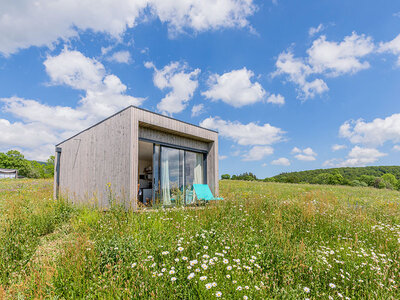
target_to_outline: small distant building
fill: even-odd
[[[12,179],[18,178],[18,170],[14,169],[0,169],[0,179],[7,178],[14,178]]]
[[[134,210],[141,208],[169,207],[177,205],[194,205],[193,184],[207,184],[214,195],[218,196],[218,136],[217,132],[136,107],[131,106],[60,143],[56,147],[55,173],[54,180],[54,196],[62,195],[75,203],[92,203],[104,208],[109,206],[114,197],[116,202]]]

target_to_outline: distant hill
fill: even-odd
[[[400,166],[371,166],[367,167],[345,167],[341,168],[319,169],[303,171],[295,172],[282,173],[278,175],[271,177],[274,181],[281,182],[305,182],[312,183],[318,175],[327,173],[332,175],[336,174],[340,174],[344,179],[349,181],[358,180],[361,176],[365,175],[369,176],[380,177],[387,173],[393,174],[397,180],[400,180]]]

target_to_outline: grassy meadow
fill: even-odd
[[[47,179],[27,180],[0,180],[0,298],[62,298],[116,299],[120,298],[171,299],[308,299],[400,299],[400,192],[365,188],[236,181],[220,181],[220,194],[225,200],[194,209],[174,209],[137,213],[127,212],[117,206],[106,212],[87,207],[74,207],[62,201],[52,201],[52,181]]]

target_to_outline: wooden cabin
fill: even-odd
[[[130,106],[125,109],[60,143],[56,147],[54,186],[54,197],[62,196],[75,203],[85,203],[97,205],[103,208],[108,208],[112,202],[123,205],[134,210],[141,208],[158,207],[172,207],[178,205],[192,205],[194,201],[193,196],[193,184],[208,184],[214,195],[218,195],[218,133],[214,131],[181,121],[140,108]]]

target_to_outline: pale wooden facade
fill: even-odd
[[[150,141],[180,148],[194,149],[206,153],[206,181],[213,193],[218,196],[218,136],[217,132],[203,128],[142,109],[130,106],[107,119],[85,130],[56,146],[56,153],[54,187],[54,196],[63,195],[73,202],[94,204],[104,208],[109,207],[110,195],[127,208],[137,209],[138,179],[139,140]]]

